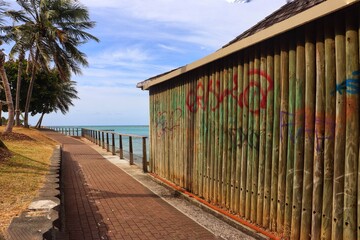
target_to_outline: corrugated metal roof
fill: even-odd
[[[227,44],[223,46],[223,48],[228,46],[240,40],[250,36],[277,23],[285,20],[314,6],[327,0],[295,0],[293,1],[288,3],[283,6],[252,27],[244,32],[240,35],[231,41]]]

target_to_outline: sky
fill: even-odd
[[[87,43],[80,48],[88,56],[89,66],[82,70],[82,75],[74,75],[71,79],[76,81],[79,100],[74,101],[75,106],[65,115],[54,113],[45,116],[43,122],[44,126],[82,126],[105,125],[149,125],[149,92],[136,88],[136,84],[151,77],[193,62],[214,52],[252,26],[285,4],[287,0],[254,0],[249,3],[231,3],[231,0],[153,0],[149,1],[141,0],[79,0],[89,10],[91,19],[96,22],[96,27],[88,31],[100,39],[100,43],[92,42]],[[39,116],[30,117],[30,124],[35,125]]]

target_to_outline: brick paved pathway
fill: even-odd
[[[146,188],[123,171],[108,161],[89,146],[79,140],[50,131],[45,131],[47,135],[62,144],[63,148],[62,173],[65,202],[65,212],[66,217],[65,235],[71,240],[114,239],[217,239],[213,234],[183,214]]]

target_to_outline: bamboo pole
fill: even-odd
[[[197,110],[197,114],[193,114],[190,122],[191,130],[190,140],[188,143],[188,149],[189,149],[187,158],[185,162],[186,179],[185,180],[186,184],[186,188],[191,191],[191,181],[194,174],[196,174],[196,171],[193,171],[193,165],[195,161],[195,156],[197,156],[195,147],[197,142],[195,136],[196,137],[194,133],[196,129],[195,128],[195,120],[201,116],[199,112]],[[200,129],[201,125],[199,128]]]
[[[245,97],[248,98],[248,107],[249,111],[248,118],[248,150],[247,155],[248,153],[247,164],[247,171],[246,194],[246,204],[245,217],[246,219],[250,219],[251,215],[251,203],[252,197],[251,193],[252,189],[252,182],[253,160],[253,126],[254,122],[253,113],[251,113],[252,108],[253,110],[254,102],[254,91],[251,91],[250,85],[254,82],[254,75],[250,74],[250,73],[254,68],[254,64],[253,49],[251,49],[251,52],[249,64],[249,82],[248,89],[249,87],[248,96]]]
[[[209,197],[209,185],[210,181],[209,176],[210,178],[209,165],[209,161],[208,157],[209,157],[208,153],[209,153],[207,146],[208,146],[207,142],[208,138],[208,109],[204,108],[204,111],[202,112],[202,116],[200,120],[200,125],[202,130],[201,135],[202,133],[202,142],[200,142],[201,146],[201,161],[204,187],[203,191],[203,195],[208,201]],[[207,77],[206,77],[202,74],[201,80],[199,81],[203,82],[204,87],[203,94],[203,106],[206,106],[207,97],[208,81]]]
[[[253,117],[252,147],[253,151],[252,162],[252,176],[251,199],[251,216],[250,218],[252,222],[256,222],[257,214],[257,205],[258,183],[259,161],[259,138],[260,118],[259,113],[260,115],[260,99],[261,91],[259,88],[253,87],[253,94],[254,98],[253,107],[254,112]],[[255,50],[255,56],[253,72],[254,80],[255,85],[260,83],[260,74],[255,74],[260,68],[260,62],[258,50]]]
[[[324,169],[324,151],[325,121],[327,121],[326,114],[326,100],[325,69],[325,54],[324,31],[324,25],[322,21],[317,22],[316,41],[316,99],[315,106],[314,147],[313,170],[313,180],[312,207],[311,232],[312,239],[320,239],[321,235],[321,221],[322,215],[323,189],[324,175],[323,177]]]
[[[358,161],[358,172],[357,176],[358,180],[357,185],[357,196],[358,200],[357,209],[357,239],[360,239],[360,154],[359,152]],[[360,12],[360,8],[359,5],[357,11],[358,27],[358,31],[359,37],[358,35],[359,43],[359,47],[360,45],[360,18],[359,20]],[[360,55],[360,46],[359,48],[359,57]]]
[[[221,107],[223,110],[223,126],[222,130],[223,134],[223,149],[222,153],[223,157],[222,162],[222,191],[221,200],[222,198],[221,204],[226,207],[227,185],[228,185],[227,178],[228,152],[228,130],[227,132],[228,126],[228,98],[225,98],[221,105]],[[223,72],[222,91],[220,92],[224,92],[227,87],[228,73],[228,69],[224,68]]]
[[[300,239],[308,239],[311,234],[312,205],[313,181],[314,148],[314,138],[315,108],[316,74],[316,66],[315,31],[316,25],[311,23],[305,27],[306,34],[305,39],[305,94],[304,98],[305,102],[303,116],[303,124],[304,130],[303,134],[304,142],[304,148],[303,152],[304,156],[304,163],[302,197],[302,210]]]
[[[232,63],[232,73],[230,81],[232,82],[231,92],[229,96],[231,98],[232,102],[231,106],[232,110],[232,128],[230,129],[231,143],[231,154],[232,158],[231,173],[231,192],[230,197],[231,205],[230,209],[234,212],[237,210],[236,199],[238,195],[236,195],[238,189],[237,182],[238,184],[237,177],[237,168],[238,164],[237,153],[237,135],[238,123],[237,125],[238,120],[237,116],[238,116],[237,98],[238,88],[238,61],[237,57],[234,57]]]
[[[299,239],[300,237],[301,214],[302,200],[303,172],[304,148],[304,120],[301,115],[301,111],[304,111],[305,78],[305,56],[303,35],[303,31],[298,31],[297,37],[296,60],[296,89],[295,106],[296,110],[295,119],[295,129],[296,137],[295,146],[294,169],[293,196],[293,204],[291,234],[291,239]]]
[[[271,195],[270,216],[270,220],[269,227],[270,225],[270,230],[274,231],[276,230],[277,208],[278,171],[279,148],[280,132],[279,126],[280,124],[280,108],[281,96],[280,73],[280,50],[278,46],[275,46],[274,55],[274,110],[273,133],[273,142],[271,172]]]
[[[240,199],[241,191],[241,181],[243,173],[242,172],[242,164],[241,166],[242,160],[242,143],[243,145],[242,138],[243,118],[242,114],[243,110],[240,106],[239,102],[237,102],[237,117],[236,140],[237,144],[236,157],[236,164],[235,197],[235,211],[236,213],[240,213],[241,205]],[[237,71],[237,78],[238,86],[237,91],[238,97],[243,91],[243,65],[242,60],[239,60]]]
[[[217,147],[213,147],[218,145],[215,144],[216,140],[216,127],[215,111],[210,110],[214,104],[215,100],[215,96],[209,92],[208,95],[209,95],[208,100],[208,110],[210,114],[209,127],[209,135],[210,135],[208,143],[208,147],[210,150],[210,178],[211,176],[210,185],[210,199],[214,204],[216,200],[215,185],[216,187],[216,178],[215,159],[217,158],[217,154],[215,152]],[[214,86],[213,82],[216,81],[216,76],[214,68],[212,64],[210,68],[211,74],[209,74],[209,81],[208,85],[209,89],[214,87],[212,86]]]
[[[220,163],[220,157],[221,153],[219,148],[220,146],[220,134],[221,130],[220,125],[220,115],[218,110],[214,110],[215,124],[215,154],[215,164],[214,162],[215,170],[214,168],[215,173],[214,192],[214,200],[215,204],[219,204],[220,202],[220,195],[219,197],[220,191],[220,183],[221,179],[220,170],[221,172]],[[220,78],[220,73],[218,67],[215,67],[215,79],[213,79],[213,88],[215,92],[217,88],[217,82]],[[212,109],[216,107],[218,103],[218,97],[214,97],[214,104],[212,108]]]
[[[295,111],[296,77],[296,44],[292,41],[290,41],[289,48],[289,91],[288,95],[289,97],[288,112],[283,115],[287,117],[286,123],[288,128],[287,147],[287,152],[286,175],[286,182],[285,205],[284,230],[284,236],[289,237],[291,230],[292,208],[293,204],[292,200],[293,192],[294,166],[294,150],[295,128]],[[292,33],[288,36],[291,38],[295,38],[296,34]]]
[[[248,174],[247,176],[248,148],[248,115],[249,111],[247,107],[243,107],[243,114],[242,118],[243,122],[242,133],[242,148],[241,171],[240,194],[240,215],[245,218],[246,212],[246,206],[247,184],[247,180]],[[247,87],[249,83],[249,66],[248,55],[247,51],[244,51],[244,58],[243,87],[244,91]],[[248,100],[248,95],[242,94],[244,95],[240,95],[240,99],[241,97],[243,98],[239,100],[243,102],[249,101]]]
[[[257,200],[257,206],[256,223],[260,225],[262,224],[263,216],[264,192],[265,167],[266,151],[266,131],[267,125],[266,121],[267,113],[267,107],[261,104],[260,109],[260,114],[259,143],[258,151],[259,151],[258,183]],[[267,74],[267,45],[263,44],[261,48],[260,73],[259,71],[260,90],[266,93],[265,97],[260,93],[260,99],[261,103],[266,98],[265,104],[267,105],[268,83],[268,79],[262,75]]]
[[[347,90],[346,95],[346,138],[345,159],[344,200],[344,220],[343,224],[344,232],[343,239],[357,239],[357,191],[357,183],[359,144],[359,97],[358,93],[353,93]],[[353,9],[352,9],[347,12],[346,19],[346,79],[359,80],[359,53],[358,20],[355,16],[359,13]]]
[[[224,139],[223,135],[224,129],[224,123],[223,108],[223,104],[219,104],[218,108],[219,120],[219,149],[218,170],[218,181],[219,179],[218,188],[218,202],[221,206],[223,203],[223,194],[223,155],[224,147],[223,149],[224,143]],[[223,69],[219,69],[219,92],[220,94],[223,90]]]
[[[281,100],[280,113],[280,133],[279,154],[278,175],[277,216],[277,233],[283,233],[284,229],[285,202],[286,186],[286,180],[287,146],[287,140],[288,132],[287,121],[288,123],[287,114],[288,110],[288,106],[289,78],[289,64],[288,47],[287,45],[288,39],[285,35],[281,49],[280,55],[281,59],[280,68]]]
[[[346,101],[345,94],[341,94],[336,90],[336,124],[335,135],[334,164],[333,208],[332,217],[333,215],[332,226],[332,235],[331,239],[343,239],[343,221],[344,187],[344,159],[345,155],[346,119]],[[346,65],[345,45],[345,36],[344,27],[345,23],[344,21],[345,17],[344,14],[337,14],[335,17],[335,35],[336,79],[336,85],[340,85],[346,77]]]
[[[325,136],[330,136],[330,139],[325,138],[324,149],[324,174],[323,193],[322,208],[321,231],[321,239],[331,239],[332,211],[333,180],[334,174],[334,149],[335,141],[334,137],[335,129],[336,99],[332,92],[336,87],[336,77],[335,46],[334,31],[333,18],[329,18],[324,22],[325,31],[324,41],[325,47],[325,93],[326,111],[325,115]],[[330,125],[326,124],[329,120]]]
[[[265,228],[269,228],[270,213],[271,193],[271,178],[272,158],[273,136],[274,107],[274,91],[273,87],[268,93],[267,100],[267,108],[266,113],[267,111],[266,132],[266,156],[265,163],[264,196],[263,217],[262,224]],[[273,45],[273,41],[270,41],[269,44],[267,56],[267,74],[271,80],[271,84],[273,85],[274,73],[274,58]],[[268,85],[267,89],[270,89]]]
[[[234,119],[233,112],[233,99],[230,94],[232,93],[230,93],[225,100],[225,104],[227,107],[227,127],[225,128],[225,132],[224,132],[227,139],[227,149],[226,147],[227,154],[227,158],[225,158],[226,166],[226,191],[225,200],[226,208],[231,210],[231,198],[232,180],[231,182],[232,176],[232,171],[233,161],[232,154],[233,144],[231,132],[233,128],[233,117]],[[227,84],[224,86],[228,89],[229,93],[233,87],[233,83],[232,78],[233,78],[232,67],[228,67],[227,70],[227,74],[226,78]],[[225,65],[229,66],[231,62],[227,61],[226,61]]]

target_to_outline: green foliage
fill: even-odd
[[[35,79],[30,110],[32,116],[39,113],[44,113],[46,114],[59,111],[64,114],[69,111],[69,107],[73,105],[73,99],[78,99],[75,87],[76,83],[72,81],[68,81],[66,82],[62,81],[57,71],[53,69],[49,71],[40,71],[35,75]],[[15,97],[18,68],[18,61],[9,61],[5,63],[5,67],[8,77],[12,94]],[[26,100],[26,95],[29,83],[30,74],[23,70],[22,79],[23,79],[21,87],[20,102],[20,109],[24,109]],[[4,91],[1,90],[0,99],[5,99]],[[23,60],[23,65],[26,67],[27,61]],[[6,105],[4,105],[2,110],[7,111]]]

